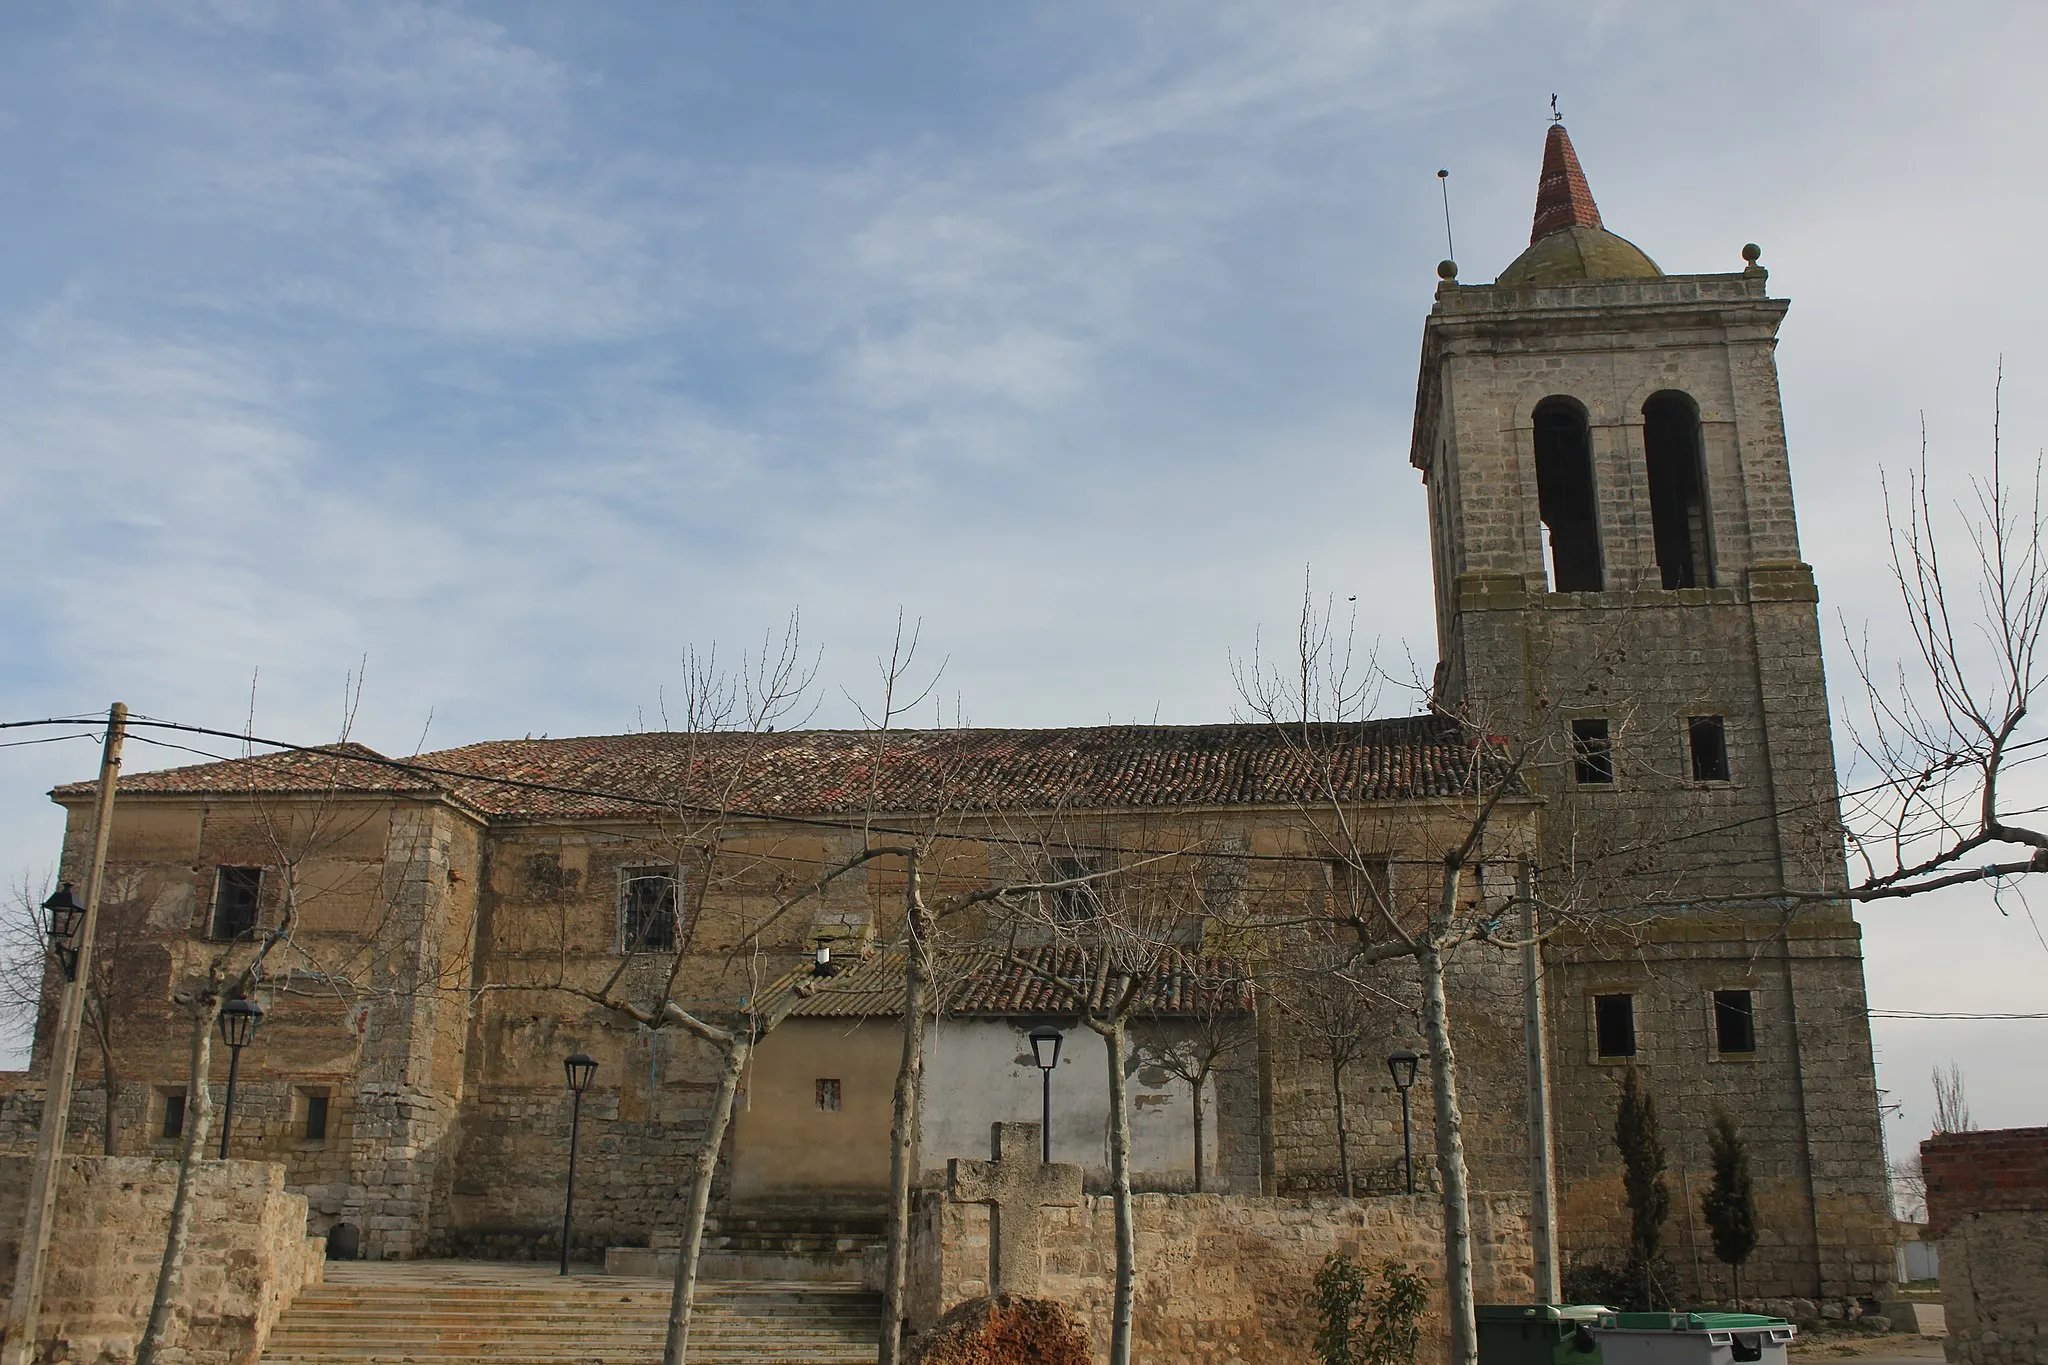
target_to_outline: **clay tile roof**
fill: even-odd
[[[1472,750],[1454,721],[1425,716],[1316,726],[1304,753],[1302,731],[1252,724],[906,731],[801,731],[761,734],[663,732],[577,738],[493,741],[420,755],[405,768],[385,766],[370,749],[346,745],[342,755],[286,754],[123,776],[120,790],[135,794],[298,794],[331,790],[443,794],[490,819],[631,817],[653,806],[687,805],[777,816],[824,816],[861,811],[1117,809],[1284,804],[1329,800],[1372,801],[1457,796],[1477,788]],[[58,797],[85,797],[87,784],[58,788]]]
[[[281,752],[143,773],[124,773],[118,782],[121,794],[210,795],[255,794],[270,795],[313,795],[327,792],[409,794],[434,794],[444,788],[429,777],[388,766],[377,752],[361,744],[345,743],[317,752]],[[91,797],[94,784],[81,782],[59,786],[52,794],[61,799]]]
[[[1602,228],[1601,217],[1568,134],[1562,124],[1553,123],[1547,133],[1531,238],[1531,244],[1549,235],[1574,227]]]
[[[1093,984],[1089,958],[1080,948],[1046,946],[1018,950],[1013,956],[989,952],[971,960],[959,972],[946,972],[941,1004],[948,1016],[999,1018],[1078,1016],[1081,993]],[[1249,1013],[1253,1001],[1252,986],[1241,964],[1214,957],[1174,965],[1148,988],[1136,1011],[1147,1017],[1191,1016],[1212,1011],[1221,1014]],[[903,960],[900,953],[880,953],[827,982],[791,1013],[794,1018],[858,1018],[901,1015],[903,1004]]]

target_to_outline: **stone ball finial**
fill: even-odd
[[[1752,267],[1757,264],[1761,255],[1761,249],[1759,245],[1754,243],[1749,243],[1744,245],[1741,251],[1742,258]]]
[[[1440,262],[1437,268],[1437,273],[1440,279],[1447,282],[1455,282],[1458,274],[1458,264],[1453,260],[1447,259]]]

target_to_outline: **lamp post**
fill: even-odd
[[[1416,1080],[1419,1057],[1413,1050],[1402,1048],[1389,1055],[1387,1064],[1395,1085],[1400,1095],[1403,1121],[1403,1157],[1405,1192],[1411,1196],[1414,1192],[1410,1091]]]
[[[66,881],[42,906],[48,917],[46,932],[67,983],[76,982],[79,952],[75,941],[87,909],[75,896],[72,883]]]
[[[568,1087],[572,1094],[572,1125],[560,1255],[560,1274],[566,1276],[569,1272],[570,1249],[572,1232],[576,1158],[580,1129],[580,1107],[582,1095],[590,1087],[598,1062],[586,1054],[580,1052],[565,1059],[564,1064]]]
[[[238,998],[224,1002],[217,1020],[218,1029],[222,1040],[230,1050],[230,1064],[218,1153],[221,1159],[227,1159],[232,1125],[240,1053],[249,1043],[265,1012],[253,1001]]]
[[[1033,1029],[1029,1035],[1035,1062],[1042,1076],[1041,1162],[1050,1163],[1052,1150],[1051,1109],[1051,1078],[1058,1061],[1063,1041],[1063,1033],[1058,1029],[1047,1024]]]

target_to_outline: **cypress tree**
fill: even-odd
[[[1625,1194],[1631,1217],[1630,1268],[1641,1267],[1645,1310],[1653,1307],[1652,1274],[1661,1244],[1662,1226],[1670,1212],[1670,1193],[1663,1177],[1665,1158],[1653,1099],[1640,1084],[1633,1066],[1625,1073],[1614,1136],[1623,1164]]]
[[[1711,1230],[1716,1257],[1730,1266],[1736,1306],[1740,1310],[1740,1268],[1757,1245],[1757,1217],[1746,1145],[1732,1119],[1724,1112],[1717,1113],[1709,1134],[1713,1171],[1712,1183],[1701,1195],[1703,1215]]]

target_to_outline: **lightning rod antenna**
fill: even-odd
[[[1451,217],[1448,199],[1448,184],[1449,170],[1441,169],[1437,172],[1442,193],[1447,245],[1447,259],[1456,260],[1451,224]]]

